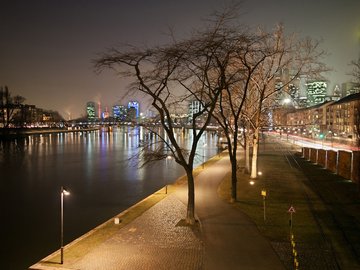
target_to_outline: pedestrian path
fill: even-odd
[[[166,198],[154,206],[134,221],[123,228],[115,235],[89,253],[79,261],[72,266],[75,269],[100,270],[101,269],[115,270],[120,269],[200,269],[202,264],[202,253],[203,247],[202,243],[196,236],[189,226],[177,226],[178,221],[185,216],[186,210],[185,206],[175,196],[171,195]]]
[[[213,165],[207,168],[196,177],[196,213],[201,221],[202,233],[205,248],[204,253],[204,269],[239,269],[243,270],[258,269],[276,270],[285,269],[268,240],[261,236],[255,224],[244,214],[230,204],[225,202],[218,197],[217,193],[217,189],[221,181],[230,170],[230,163],[228,157],[224,157]],[[175,194],[184,201],[186,200],[185,189],[179,189]]]
[[[201,269],[203,258],[203,246],[202,242],[195,234],[191,227],[178,225],[179,221],[186,215],[186,206],[173,195],[169,195],[132,222],[119,230],[116,234],[95,248],[78,260],[74,262],[70,262],[65,259],[64,264],[55,267],[39,263],[31,267],[31,269],[79,269],[90,270],[149,269]]]
[[[225,157],[205,168],[196,178],[196,212],[200,222],[200,226],[191,227],[185,225],[180,221],[186,217],[187,189],[186,185],[177,186],[176,191],[166,197],[130,223],[120,229],[112,236],[92,249],[83,256],[75,260],[66,260],[66,249],[64,265],[45,264],[40,262],[29,269],[78,269],[91,270],[104,269],[109,270],[114,269],[204,269],[208,270],[215,269],[270,269],[279,270],[284,268],[268,241],[260,235],[255,225],[250,221],[248,217],[231,205],[218,198],[217,193],[217,187],[226,174],[230,171],[229,157]]]

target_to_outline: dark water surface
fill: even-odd
[[[120,127],[109,133],[100,131],[84,133],[76,133],[45,135],[32,135],[25,138],[12,141],[0,142],[0,194],[1,250],[0,269],[25,269],[36,262],[58,249],[60,241],[60,186],[64,186],[71,192],[71,196],[66,196],[64,206],[64,243],[66,244],[129,207],[164,186],[165,181],[171,183],[184,173],[183,169],[172,160],[162,161],[155,163],[151,166],[139,169],[136,165],[137,159],[127,160],[137,153],[139,142],[147,137],[145,130],[138,128]],[[216,154],[216,137],[208,132],[199,144],[197,164]],[[179,138],[185,146],[191,139],[189,135],[182,135],[179,130]]]

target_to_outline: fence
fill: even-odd
[[[347,179],[349,179],[356,183],[359,183],[360,171],[360,151],[353,151],[351,152],[341,150],[337,151],[312,148],[303,147],[302,150],[302,155],[305,159],[321,166]]]

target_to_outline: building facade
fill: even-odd
[[[135,117],[138,118],[140,114],[140,109],[139,102],[135,101],[129,101],[128,104],[128,111],[130,108],[134,108],[135,110]]]
[[[96,114],[96,106],[95,102],[88,102],[86,106],[86,110],[87,116],[88,121],[95,121],[97,119]]]
[[[319,104],[323,103],[327,94],[327,89],[328,85],[326,81],[310,81],[306,83],[307,101],[307,106],[310,107]]]
[[[341,85],[341,96],[344,97],[353,94],[359,93],[360,91],[360,84],[358,83],[350,82],[346,82]]]
[[[276,116],[276,122],[274,126],[275,129],[292,134],[300,134],[305,137],[314,138],[329,139],[327,138],[342,140],[350,142],[355,145],[359,145],[360,127],[360,93],[349,95],[337,101],[329,101],[306,108],[299,109],[292,111],[284,111],[285,108],[277,109],[272,113]]]
[[[119,121],[124,121],[126,117],[126,110],[125,106],[121,105],[114,105],[112,108],[112,113],[114,120]]]

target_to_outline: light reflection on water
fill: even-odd
[[[0,142],[0,200],[1,209],[0,213],[2,225],[1,235],[2,243],[0,252],[6,260],[0,260],[0,269],[24,269],[57,249],[59,241],[60,203],[60,186],[63,185],[71,191],[71,196],[66,198],[65,207],[65,242],[69,242],[79,236],[132,205],[162,187],[165,182],[170,183],[180,176],[184,174],[183,169],[173,161],[163,161],[155,163],[149,167],[137,168],[137,160],[132,157],[137,153],[140,140],[151,139],[151,135],[141,128],[120,127],[111,132],[98,131],[93,132],[34,135],[12,141]],[[204,161],[203,155],[209,157],[216,154],[216,135],[207,132],[199,144],[198,156],[195,161],[198,165]],[[176,138],[184,145],[189,145],[191,141],[191,133],[184,134],[178,129]],[[203,147],[204,142],[207,146]]]

